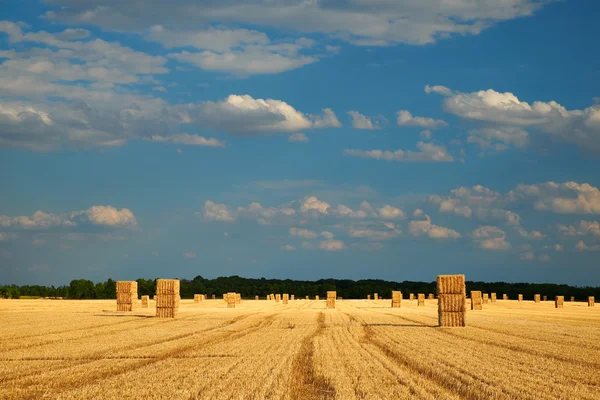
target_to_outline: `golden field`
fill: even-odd
[[[425,300],[425,306],[417,307],[417,301],[402,300],[401,308],[391,308],[391,300],[337,300],[335,310],[325,310],[325,301],[293,300],[287,305],[265,300],[245,300],[231,310],[222,299],[193,304],[193,300],[182,300],[178,316],[173,319],[155,319],[155,303],[150,301],[150,309],[138,309],[131,313],[117,313],[114,301],[0,300],[0,399],[57,398],[63,399],[124,398],[157,399],[312,399],[326,398],[347,399],[600,399],[600,307],[588,308],[586,303],[565,303],[563,309],[554,309],[554,302],[507,301],[485,304],[483,311],[468,311],[466,328],[437,328],[437,300]]]

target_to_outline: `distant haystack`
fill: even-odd
[[[418,306],[421,306],[425,304],[424,299],[425,301],[425,295],[423,293],[419,293],[418,296]]]
[[[545,294],[543,297],[543,301],[547,301],[547,297]]]
[[[317,301],[319,300],[319,296],[317,294],[315,297],[316,302]]]
[[[147,295],[143,295],[145,296],[141,296],[141,304],[142,308],[148,308],[149,306],[149,296]]]
[[[433,293],[429,293],[428,295],[428,299],[430,300],[434,300],[435,298],[434,294]]]
[[[378,300],[378,293],[374,293],[374,300]]]
[[[255,297],[255,300],[259,300],[259,296],[257,294]]]
[[[137,304],[138,298],[138,285],[136,281],[117,281],[116,286],[117,307],[117,311],[132,311]]]
[[[327,309],[335,309],[336,293],[336,291],[327,291],[327,295],[326,306]]]
[[[503,294],[503,300],[509,300],[509,298],[507,294]]]
[[[391,307],[394,308],[400,308],[401,306],[402,295],[401,291],[392,291],[392,298]]]
[[[540,303],[540,296],[541,298],[540,294],[534,294],[534,302],[536,303]]]
[[[282,303],[284,304],[288,304],[289,296],[288,294],[283,294],[283,298]]]
[[[522,302],[523,300],[523,296],[522,294],[518,294],[518,302]]]
[[[237,297],[235,292],[228,292],[226,295],[227,308],[235,308],[236,306],[236,297]]]
[[[414,295],[415,294],[411,293],[409,295],[409,300],[412,301],[414,300]]]
[[[488,304],[489,302],[489,297],[488,293],[483,293],[483,304]]]
[[[555,299],[555,308],[563,308],[564,304],[564,296],[556,296]]]
[[[290,300],[293,301],[295,300],[295,296],[293,293],[290,297]]]
[[[462,327],[466,326],[466,294],[465,279],[464,275],[440,275],[437,277],[438,299],[438,322],[440,327]]]
[[[212,300],[216,300],[216,296],[214,293],[212,296]]]
[[[482,302],[482,295],[481,291],[471,291],[470,298],[471,296],[471,310],[481,310],[483,309]]]
[[[595,305],[595,297],[593,296],[589,296],[588,299],[588,307],[594,307]]]
[[[573,296],[570,297],[570,302],[575,302],[575,297]]]
[[[156,316],[162,318],[174,318],[178,312],[180,301],[180,281],[173,279],[157,279],[156,284]]]
[[[495,293],[491,293],[491,297],[490,301],[493,303],[497,301],[497,294]]]
[[[309,296],[305,296],[305,300],[309,300]]]
[[[275,301],[278,302],[281,300],[281,296],[279,293],[275,295]]]
[[[240,293],[236,293],[236,295],[235,300],[236,304],[241,304],[241,295]]]
[[[194,303],[197,304],[202,301],[202,295],[198,294],[194,294]]]
[[[371,299],[371,295],[369,293],[367,296],[367,300],[370,300]]]

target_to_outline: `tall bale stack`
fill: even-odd
[[[315,298],[316,301],[320,300],[319,299],[319,295],[316,295]]]
[[[543,301],[547,301],[547,297],[545,294],[543,297]]]
[[[438,299],[438,318],[439,326],[444,327],[462,327],[466,326],[466,298],[465,275],[440,275],[437,277]]]
[[[295,295],[292,294],[290,297],[290,300],[294,301],[295,299]]]
[[[117,311],[132,311],[137,304],[138,298],[138,285],[136,281],[117,281],[116,285],[117,307]]]
[[[401,306],[402,295],[401,291],[392,291],[392,308],[400,308]]]
[[[282,303],[284,304],[288,304],[289,296],[288,294],[283,294],[283,298]]]
[[[226,303],[228,298],[227,296],[229,296],[227,295],[229,294],[225,293],[223,295],[223,299]]]
[[[523,296],[522,294],[518,294],[518,302],[522,302],[523,300]]]
[[[326,308],[331,309],[335,309],[336,293],[336,291],[327,291],[327,297],[326,304]]]
[[[241,294],[239,293],[234,294],[236,295],[235,300],[236,304],[241,304]]]
[[[180,301],[180,281],[173,279],[157,279],[156,284],[156,316],[162,318],[174,318],[178,312]]]
[[[556,296],[555,299],[555,308],[563,308],[564,302],[564,296]]]
[[[492,303],[497,301],[497,294],[495,293],[491,293],[491,298],[490,300]]]
[[[481,291],[471,291],[470,298],[471,296],[471,310],[482,310],[482,295]]]
[[[280,294],[276,294],[275,297],[275,301],[278,302],[281,300],[281,296]]]
[[[194,294],[194,303],[197,304],[202,301],[202,295],[198,294]]]
[[[145,296],[141,296],[141,304],[142,308],[148,308],[149,306],[149,296],[147,295],[143,295]]]
[[[570,297],[570,302],[574,302],[575,301],[575,297],[573,296]]]
[[[409,295],[409,300],[412,301],[414,300],[414,295],[415,294],[411,293]]]
[[[425,295],[423,293],[419,293],[418,296],[418,306],[421,306],[425,304],[424,302],[425,298]]]
[[[595,297],[593,296],[589,296],[588,299],[588,307],[594,307],[595,305]]]
[[[503,300],[508,300],[509,298],[507,294],[503,294]]]
[[[488,304],[489,302],[489,297],[488,293],[483,293],[483,304]]]
[[[234,292],[229,292],[226,294],[226,298],[227,308],[235,308],[236,306],[236,293]]]
[[[374,293],[374,300],[378,300],[378,293]]]
[[[536,303],[540,303],[540,294],[534,294],[534,302]]]

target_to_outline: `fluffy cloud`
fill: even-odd
[[[472,231],[471,235],[473,239],[478,245],[481,248],[487,250],[507,250],[511,248],[510,243],[506,242],[505,238],[506,238],[505,232],[499,228],[494,226],[481,226],[476,229]]]
[[[589,246],[584,242],[581,240],[575,245],[576,250],[581,251],[600,251],[600,245],[595,245]]]
[[[314,196],[307,196],[302,200],[300,208],[300,212],[311,212],[315,211],[321,214],[327,214],[329,209],[332,206],[326,202],[322,201],[318,199]]]
[[[418,220],[410,222],[408,227],[411,234],[416,237],[425,236],[432,239],[456,239],[461,237],[460,233],[459,233],[452,229],[432,224],[430,217],[426,214],[419,213],[418,215],[427,219],[423,220]]]
[[[400,126],[416,126],[425,128],[430,129],[436,129],[442,127],[449,125],[445,121],[441,120],[436,120],[432,118],[421,117],[413,116],[409,111],[405,110],[400,110],[397,114],[397,124]]]
[[[384,207],[378,209],[378,214],[380,218],[385,219],[405,219],[406,217],[404,211],[398,208],[389,205],[385,205]]]
[[[332,240],[327,240],[319,242],[319,248],[320,250],[331,251],[339,251],[344,249],[345,247],[344,242],[343,242],[339,240],[335,240],[331,239]]]
[[[469,132],[472,136],[479,136],[487,141],[496,140],[519,147],[525,146],[528,142],[529,134],[523,129],[528,128],[533,129],[538,133],[548,136],[554,140],[574,144],[585,150],[600,151],[600,104],[595,104],[581,110],[568,110],[560,104],[554,101],[547,102],[535,101],[531,104],[521,100],[515,95],[509,92],[501,93],[491,89],[470,93],[463,93],[449,90],[435,91],[445,96],[444,105],[445,110],[464,119],[480,122],[491,126]]]
[[[186,133],[182,133],[166,137],[157,135],[152,136],[150,140],[157,142],[168,142],[178,144],[196,146],[219,147],[224,147],[225,143],[217,139],[213,138],[207,139],[201,136],[195,134],[191,135]]]
[[[383,230],[376,230],[367,228],[351,229],[350,232],[350,236],[356,238],[361,238],[378,241],[383,240],[391,239],[398,236],[402,233],[400,229],[396,229],[392,226],[385,226],[389,229]]]
[[[574,225],[566,225],[558,224],[557,229],[560,235],[565,236],[584,236],[589,235],[597,237],[600,237],[600,223],[597,221],[587,221],[581,220],[578,224]]]
[[[40,210],[35,212],[32,216],[21,216],[11,217],[0,214],[0,227],[9,228],[31,230],[40,230],[59,227],[66,228],[72,228],[82,224],[93,224],[91,225],[119,228],[137,228],[137,221],[133,213],[128,208],[123,208],[119,210],[111,206],[92,206],[86,210],[60,214],[52,214],[44,212]]]
[[[223,204],[216,204],[209,200],[205,202],[204,208],[203,215],[205,219],[218,221],[231,222],[235,219],[231,214],[227,206]],[[199,212],[195,214],[200,214]]]
[[[118,210],[111,206],[93,206],[84,212],[89,221],[96,225],[113,226],[136,226],[137,224],[136,218],[130,210],[125,208]]]
[[[528,232],[524,229],[522,228],[518,228],[518,231],[520,235],[524,238],[534,240],[540,240],[546,238],[546,235],[545,235],[538,231],[533,230],[535,231]]]
[[[379,115],[375,117],[368,117],[356,111],[348,111],[347,114],[351,116],[352,120],[352,126],[357,129],[374,130],[383,128],[387,124],[387,120],[383,116]]]
[[[404,43],[420,45],[457,35],[476,34],[497,22],[531,15],[546,3],[530,0],[513,0],[508,4],[501,2],[474,3],[470,2],[451,3],[441,0],[417,3],[387,2],[376,7],[366,1],[344,2],[298,2],[294,1],[246,2],[240,0],[223,2],[194,2],[190,0],[179,0],[174,4],[165,4],[157,0],[150,1],[140,8],[126,2],[115,2],[111,0],[98,0],[93,3],[64,0],[53,0],[53,4],[57,6],[46,13],[45,17],[52,21],[101,26],[105,30],[144,32],[148,26],[160,25],[177,27],[177,31],[186,33],[189,38],[165,37],[160,41],[183,41],[191,46],[213,40],[223,47],[241,43],[261,41],[261,36],[251,31],[236,31],[226,34],[211,32],[210,27],[213,23],[286,29],[307,33],[318,33],[359,45],[376,45],[383,46],[398,43]],[[191,29],[205,32],[198,36]]]
[[[300,237],[308,239],[312,239],[317,237],[318,235],[314,232],[307,229],[297,228],[293,227],[289,229],[289,232],[292,237],[293,236]]]
[[[394,151],[372,150],[368,151],[348,149],[344,150],[344,154],[357,157],[366,158],[370,158],[389,161],[412,162],[450,162],[455,160],[452,157],[444,146],[439,146],[432,143],[418,142],[417,147],[420,151],[417,152],[413,151],[398,150]]]
[[[581,184],[574,182],[557,183],[553,182],[547,182],[545,183],[530,185],[518,185],[513,191],[509,192],[508,197],[513,201],[532,201],[536,210],[547,211],[562,214],[600,214],[600,192],[597,188],[585,183]]]

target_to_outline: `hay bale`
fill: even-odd
[[[503,294],[503,300],[509,300],[509,298],[507,294]]]
[[[595,305],[595,297],[593,296],[589,296],[588,299],[588,307],[594,307]]]
[[[482,299],[482,292],[480,291],[471,291],[470,295],[471,299],[471,310],[482,310],[482,304],[483,306]]]
[[[319,295],[316,295],[315,298],[316,301],[320,300],[319,299]]]
[[[418,306],[421,306],[425,304],[424,302],[425,298],[425,295],[423,293],[419,293],[418,296]]]
[[[305,296],[305,300],[309,300],[309,296]]]
[[[223,299],[226,303],[227,301],[227,293],[224,293],[223,295]]]
[[[259,295],[255,296],[255,300],[259,300],[259,296],[257,296]]]
[[[141,296],[141,304],[142,308],[148,308],[149,306],[149,296],[147,295],[143,295],[145,296]]]
[[[374,293],[374,300],[378,300],[378,293]]]
[[[492,302],[496,302],[497,300],[497,294],[495,293],[491,293],[491,297],[490,301]]]
[[[157,279],[156,284],[156,316],[162,318],[174,318],[178,312],[180,301],[180,281],[173,279]]]
[[[212,300],[216,300],[216,296],[214,293],[212,296]]]
[[[523,296],[522,294],[518,294],[518,302],[522,302],[523,300]]]
[[[194,303],[197,304],[202,301],[202,298],[203,296],[199,294],[194,294]]]
[[[409,300],[412,301],[414,300],[414,295],[415,294],[411,293],[409,295]]]
[[[336,291],[327,291],[327,295],[326,306],[327,309],[335,309],[336,293]]]
[[[540,294],[534,294],[534,302],[536,303],[540,303],[540,296],[541,298]]]
[[[275,301],[278,302],[281,300],[281,296],[280,294],[276,294],[275,297]]]
[[[371,294],[367,295],[367,300],[370,300],[371,299],[371,295],[369,295]]]
[[[543,297],[543,301],[547,301],[547,297],[545,294]]]
[[[236,293],[236,295],[235,300],[236,304],[241,304],[241,295],[240,293]]]
[[[290,300],[293,301],[295,300],[295,295],[292,294],[290,297]]]
[[[435,298],[434,294],[433,293],[429,293],[428,295],[428,299],[430,300],[434,300]]]
[[[236,297],[237,297],[235,292],[228,292],[226,295],[227,308],[235,308],[236,306]]]
[[[556,296],[555,299],[555,308],[563,308],[564,302],[564,296]]]
[[[401,291],[392,291],[392,298],[391,307],[394,308],[400,308],[401,306],[402,295]]]
[[[283,294],[283,298],[282,303],[284,304],[288,304],[289,296],[288,294]]]
[[[466,294],[465,279],[464,275],[440,275],[437,277],[438,297],[438,322],[440,327],[462,327],[466,326]]]
[[[117,281],[116,285],[116,289],[117,311],[132,311],[137,306],[138,300],[138,285],[136,281]]]
[[[575,297],[573,296],[570,297],[570,302],[574,302],[575,301]]]
[[[483,304],[488,304],[489,302],[489,297],[488,293],[483,293]]]

